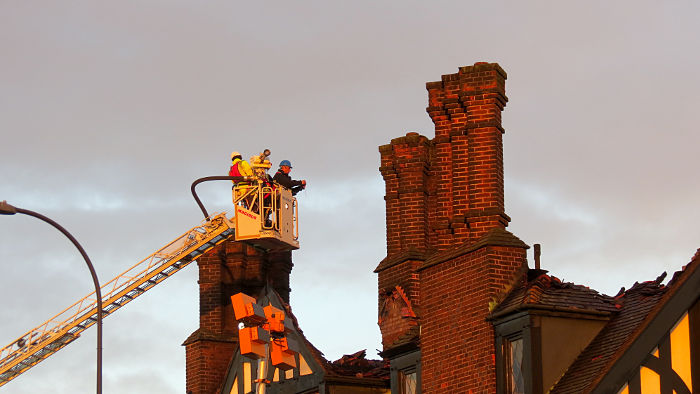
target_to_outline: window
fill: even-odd
[[[506,382],[505,382],[507,386],[506,393],[511,394],[524,394],[525,390],[523,367],[523,338],[511,340],[505,339],[503,341],[503,358],[505,366]]]
[[[399,389],[399,394],[417,394],[417,375],[415,369],[409,371],[407,370],[398,371]]]
[[[691,312],[685,312],[666,335],[661,338],[657,346],[638,367],[638,372],[623,387],[618,394],[637,393],[656,393],[673,391],[673,393],[691,393],[693,386],[693,353],[690,325]]]
[[[415,350],[404,354],[390,358],[391,362],[391,394],[421,394],[421,379],[420,350]]]

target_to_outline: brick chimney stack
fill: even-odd
[[[458,243],[477,240],[493,227],[505,228],[510,219],[504,211],[503,161],[501,113],[506,104],[505,87],[506,73],[496,64],[478,63],[472,66],[460,67],[458,74],[444,75],[441,81],[427,83],[429,98],[428,112],[435,125],[435,138],[431,140],[416,133],[409,133],[404,137],[393,139],[390,145],[380,146],[381,160],[380,171],[386,183],[387,255],[391,256],[409,250],[424,252],[429,249],[442,250]]]
[[[429,96],[429,104],[427,111],[435,125],[435,158],[433,168],[436,202],[431,220],[435,235],[433,243],[436,249],[443,249],[457,243],[476,240],[493,227],[506,227],[509,220],[504,211],[503,161],[501,113],[506,104],[505,87],[506,73],[496,64],[478,63],[473,66],[461,67],[457,74],[444,75],[441,81],[426,83]]]
[[[505,230],[510,219],[505,213],[501,113],[508,100],[505,94],[506,72],[496,63],[477,63],[472,66],[460,67],[456,74],[443,75],[440,81],[427,83],[429,103],[427,111],[435,126],[435,137],[431,140],[416,133],[409,133],[380,147],[381,161],[380,171],[385,181],[386,195],[387,256],[376,269],[379,285],[379,321],[386,358],[410,350],[406,339],[418,334],[421,340],[412,342],[420,349],[423,392],[464,392],[468,389],[489,392],[495,381],[493,332],[486,320],[489,302],[508,286],[515,276],[527,267],[525,252],[527,245]],[[476,371],[459,371],[464,359],[477,360],[482,369]]]

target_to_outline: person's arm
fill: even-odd
[[[304,181],[300,180],[291,180],[292,187],[295,188],[299,187],[303,188],[304,186]]]
[[[273,178],[273,181],[284,187],[289,189],[293,186],[291,183],[291,178],[287,176],[283,173],[279,171],[278,171]]]
[[[291,188],[293,197],[294,196],[299,192],[305,189],[306,185],[306,181],[304,180],[295,181],[297,184],[293,187]]]
[[[273,180],[282,186],[289,189],[299,191],[305,187],[305,181],[299,180],[294,180],[287,174],[281,172],[277,172],[274,177]]]
[[[253,176],[253,172],[250,166],[245,160],[242,160],[238,162],[239,167],[239,171],[242,176]]]

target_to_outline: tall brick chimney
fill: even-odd
[[[435,205],[431,213],[431,223],[435,230],[433,243],[438,250],[465,241],[475,241],[488,230],[495,227],[505,228],[509,220],[504,209],[503,161],[501,113],[506,104],[505,87],[506,73],[496,64],[478,63],[473,66],[461,67],[457,74],[444,75],[441,81],[428,83],[429,103],[427,111],[435,125],[435,158],[432,169],[435,180]]]
[[[197,260],[199,271],[200,313],[200,327],[183,344],[186,349],[186,393],[191,394],[209,394],[218,393],[238,343],[236,326],[230,299],[232,295],[241,292],[251,295],[260,294],[267,283],[282,297],[285,302],[289,304],[289,277],[293,266],[290,252],[266,252],[241,242],[226,241],[211,250]]]
[[[506,72],[497,64],[477,63],[472,66],[460,67],[457,74],[443,75],[441,81],[427,83],[429,102],[427,111],[435,125],[435,137],[431,140],[416,133],[409,133],[380,147],[381,161],[380,171],[385,181],[386,191],[387,256],[376,269],[379,285],[379,323],[383,339],[384,355],[390,359],[418,351],[423,393],[450,392],[495,392],[493,329],[486,320],[489,302],[499,295],[527,265],[525,251],[529,247],[505,229],[510,219],[505,213],[501,113],[506,104],[505,87]],[[466,360],[473,367],[465,371]]]

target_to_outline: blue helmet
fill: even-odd
[[[279,165],[280,167],[284,166],[288,166],[288,167],[292,168],[291,163],[289,160],[282,160]]]

